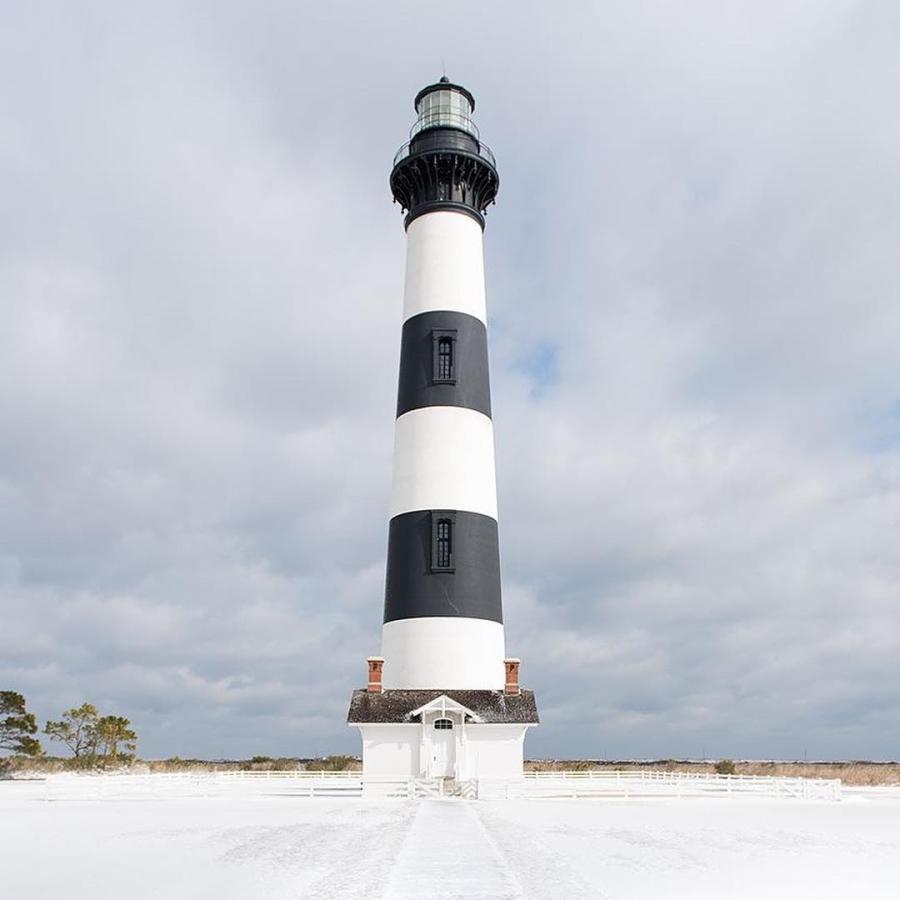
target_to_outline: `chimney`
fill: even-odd
[[[370,657],[367,659],[368,665],[368,682],[367,691],[373,693],[382,693],[382,671],[384,659],[380,657]]]
[[[508,695],[517,695],[520,693],[519,682],[519,674],[520,660],[517,658],[507,658],[505,661],[505,688],[504,693]]]

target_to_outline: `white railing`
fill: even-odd
[[[469,779],[447,784],[443,779],[398,779],[364,778],[360,772],[263,771],[199,773],[168,773],[133,775],[54,775],[39,784],[40,797],[49,801],[78,800],[86,801],[113,800],[127,801],[204,796],[247,796],[263,794],[286,797],[362,797],[376,799],[410,799],[451,796],[467,799],[562,798],[697,797],[762,796],[808,800],[841,800],[841,780],[791,777],[728,775],[640,770],[588,770],[556,772],[528,772],[519,780]]]
[[[582,770],[554,772],[527,772],[521,782],[504,782],[502,796],[540,797],[637,796],[706,796],[757,795],[814,800],[841,800],[841,784],[840,779],[819,779],[795,777],[735,775],[647,770]],[[498,784],[482,781],[479,785],[479,796],[497,795]]]
[[[217,777],[234,780],[264,780],[297,779],[362,779],[362,771],[345,770],[230,770],[221,772],[209,773]]]
[[[457,782],[455,791],[455,795],[468,800],[478,799],[479,793],[478,794],[479,784],[478,779],[468,779]]]
[[[309,796],[361,796],[363,780],[360,772],[252,771],[231,771],[227,772],[131,774],[77,775],[61,775],[48,778],[43,784],[44,800],[102,800],[111,799],[132,800],[197,796],[219,796],[225,794],[249,794],[272,791],[282,795]]]
[[[417,779],[363,778],[361,772],[257,771],[230,771],[211,773],[168,773],[133,775],[60,775],[47,778],[40,786],[42,799],[49,801],[91,801],[114,800],[131,801],[196,797],[272,795],[283,797],[364,797],[368,799],[409,799],[446,796],[444,780]],[[468,795],[472,797],[474,788],[470,786]]]

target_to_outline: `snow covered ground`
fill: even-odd
[[[0,782],[0,864],[4,896],[35,899],[102,900],[126,896],[133,900],[265,900],[269,898],[417,900],[523,900],[603,900],[772,898],[897,898],[900,894],[900,789],[846,790],[840,803],[755,798],[465,801],[458,800],[382,801],[296,797],[272,783],[235,784],[211,793],[198,783],[177,797],[137,791],[99,800],[50,791],[40,782]]]

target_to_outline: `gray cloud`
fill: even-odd
[[[5,326],[0,332],[0,683],[25,692],[42,718],[87,698],[135,719],[145,754],[323,753],[357,747],[342,715],[379,635],[404,245],[400,216],[385,187],[391,155],[411,121],[411,95],[445,65],[477,94],[481,128],[501,160],[501,197],[488,217],[487,258],[508,643],[542,702],[544,725],[528,739],[532,754],[895,756],[900,730],[895,684],[900,676],[900,452],[898,419],[900,130],[890,113],[900,86],[894,6],[837,1],[791,4],[600,5],[463,4],[456,27],[420,4],[314,6],[294,4],[34,4],[12,13],[0,40],[0,286]]]

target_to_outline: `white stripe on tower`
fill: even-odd
[[[383,624],[382,644],[385,678],[389,661],[392,670],[390,683],[385,683],[384,688],[405,689],[437,688],[442,689],[502,690],[504,685],[503,661],[505,656],[503,624],[465,617],[422,617],[397,620]],[[499,681],[496,669],[498,665],[500,670]]]
[[[483,232],[478,222],[468,215],[450,211],[435,211],[420,216],[411,222],[407,231],[407,254],[404,299],[404,320],[421,313],[432,311],[455,311],[474,316],[486,324],[486,309],[483,252]]]
[[[391,517],[416,510],[463,510],[497,518],[493,429],[491,419],[480,412],[456,406],[428,406],[405,413],[396,420]]]

